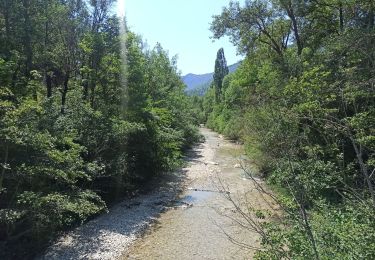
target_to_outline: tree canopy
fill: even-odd
[[[152,49],[146,49],[140,37],[130,31],[122,36],[119,29],[121,21],[111,13],[113,1],[103,0],[94,1],[72,0],[2,0],[0,4],[0,232],[0,258],[26,258],[36,253],[59,231],[75,226],[106,210],[108,204],[132,194],[145,182],[180,165],[182,152],[199,139],[193,116],[190,111],[190,100],[184,93],[184,86],[177,71],[175,58],[170,58],[167,52],[159,45]],[[121,45],[125,48],[125,52],[121,51]]]
[[[205,110],[201,120],[213,129],[245,144],[248,153],[259,171],[278,192],[279,204],[285,211],[282,220],[263,223],[262,242],[264,249],[257,254],[258,259],[337,259],[341,258],[368,259],[375,257],[373,246],[375,242],[374,224],[375,196],[374,152],[375,142],[374,77],[375,73],[374,60],[375,54],[374,5],[373,1],[331,1],[255,0],[246,2],[242,5],[235,1],[223,8],[222,13],[213,17],[211,28],[214,38],[229,36],[233,42],[246,57],[236,72],[226,76],[223,80],[219,102],[213,102],[214,93],[210,89],[200,103]]]
[[[217,57],[215,61],[215,65],[213,77],[213,84],[215,88],[215,96],[216,102],[220,100],[221,91],[224,77],[229,73],[229,71],[225,57],[223,48],[220,48],[217,53]]]

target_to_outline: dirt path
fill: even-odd
[[[236,218],[234,207],[224,196],[223,190],[229,191],[232,197],[239,201],[243,198],[243,194],[247,193],[248,202],[259,207],[264,207],[264,203],[250,180],[246,179],[243,170],[238,167],[239,159],[243,152],[242,147],[229,142],[208,129],[200,129],[206,139],[205,143],[196,149],[196,155],[185,169],[189,185],[188,189],[182,194],[174,209],[164,213],[142,239],[137,240],[133,246],[125,251],[121,259],[251,259],[255,250],[245,249],[231,242],[229,237],[242,243],[253,246],[259,246],[258,235],[244,230],[230,218]]]

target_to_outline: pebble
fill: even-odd
[[[211,161],[209,161],[205,164],[218,165],[219,165],[219,163]]]
[[[109,210],[109,213],[104,214],[76,229],[67,233],[55,241],[46,251],[43,255],[36,259],[51,260],[57,259],[66,260],[80,259],[106,260],[119,258],[130,245],[149,228],[152,223],[155,223],[157,215],[161,212],[165,211],[164,200],[160,200],[160,194],[153,194],[143,195],[134,201],[121,203]],[[167,200],[172,200],[174,196],[174,192],[166,193]],[[153,203],[155,207],[150,207]]]

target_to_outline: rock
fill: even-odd
[[[206,162],[206,164],[217,165],[219,165],[219,163],[211,161],[207,161],[209,162]]]
[[[236,164],[235,163],[234,168],[242,168],[240,164]]]
[[[154,217],[151,217],[149,220],[149,224],[153,224],[158,222],[158,219]]]

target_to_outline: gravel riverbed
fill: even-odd
[[[144,195],[130,201],[123,202],[110,209],[109,213],[101,216],[91,221],[59,238],[47,251],[40,259],[114,259],[122,254],[120,253],[133,242],[154,222],[160,212],[165,209],[163,205],[173,198],[173,194],[163,193],[155,193],[147,195]]]
[[[152,192],[120,203],[110,209],[108,214],[104,214],[76,229],[60,237],[39,259],[137,259],[141,260],[148,259],[250,259],[254,256],[255,250],[243,248],[232,241],[239,241],[242,245],[246,244],[253,248],[259,247],[259,235],[251,232],[238,225],[243,219],[225,195],[230,193],[232,197],[242,205],[246,207],[247,203],[256,208],[269,208],[269,203],[265,203],[263,197],[257,190],[253,182],[246,178],[240,164],[244,152],[242,146],[234,144],[226,140],[221,136],[205,128],[201,128],[201,132],[205,137],[205,142],[197,146],[186,155],[186,166],[178,171],[165,176]]]
[[[73,230],[63,235],[54,242],[39,259],[99,259],[103,260],[110,259],[115,259],[122,255],[124,251],[152,225],[156,220],[161,212],[174,207],[170,207],[175,200],[177,195],[182,192],[185,187],[203,171],[207,170],[206,166],[211,163],[213,152],[209,147],[207,143],[202,143],[189,152],[186,159],[187,163],[186,167],[172,174],[156,189],[148,194],[139,196],[130,200],[124,201],[109,209],[109,212],[100,216]]]

